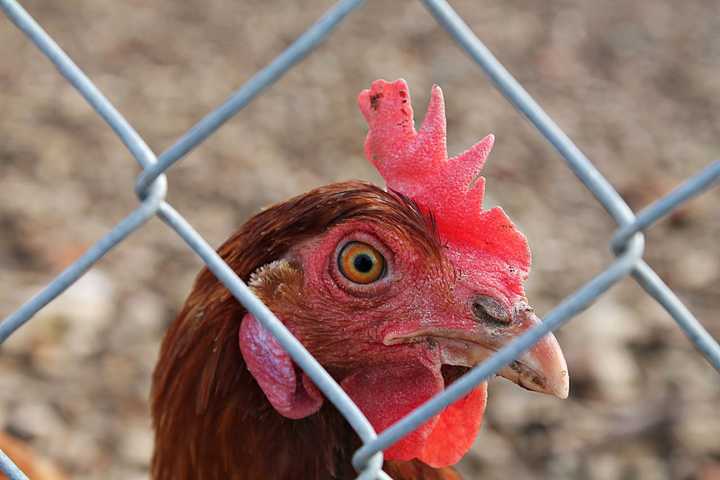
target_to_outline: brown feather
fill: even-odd
[[[152,475],[155,480],[226,479],[247,480],[342,479],[355,477],[350,460],[359,443],[357,437],[334,407],[327,402],[318,413],[300,420],[291,420],[281,416],[273,409],[246,368],[238,346],[238,329],[245,310],[208,270],[204,269],[198,276],[190,296],[164,338],[154,376],[151,396],[156,446],[152,464]],[[219,254],[246,283],[258,269],[282,257],[293,245],[322,233],[332,226],[351,219],[383,219],[388,228],[395,228],[422,245],[430,256],[438,256],[439,245],[431,219],[422,214],[410,199],[363,182],[346,182],[322,187],[267,209],[251,219],[219,249]],[[406,466],[399,463],[390,466],[399,479],[457,479],[451,476],[424,476],[433,469],[410,461]]]
[[[48,461],[34,453],[29,446],[23,443],[19,440],[7,434],[0,431],[0,449],[13,460],[17,467],[21,469],[31,480],[67,480],[67,477]],[[8,479],[5,475],[0,472],[0,480]]]

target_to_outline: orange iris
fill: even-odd
[[[369,284],[379,279],[383,274],[385,270],[385,259],[379,251],[370,245],[357,241],[353,241],[346,244],[342,249],[339,255],[338,260],[339,269],[346,278],[354,283],[363,284]]]

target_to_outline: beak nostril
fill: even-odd
[[[491,297],[484,295],[477,295],[472,301],[471,306],[474,318],[479,322],[505,326],[511,324],[511,316],[508,311],[504,308],[500,302]]]

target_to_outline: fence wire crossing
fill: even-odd
[[[531,347],[546,334],[557,329],[587,307],[618,281],[630,275],[665,309],[714,368],[720,372],[720,346],[642,258],[644,249],[644,231],[682,204],[710,187],[720,179],[720,161],[714,162],[670,193],[635,215],[613,187],[569,138],[498,61],[445,0],[421,0],[437,21],[480,67],[514,107],[528,119],[562,156],[572,171],[604,207],[619,226],[609,244],[617,258],[607,268],[565,299],[547,315],[542,323],[516,339],[470,371],[439,394],[378,435],[361,411],[326,371],[218,255],[192,226],[166,201],[167,183],[164,172],[198,145],[318,46],[347,15],[362,5],[364,0],[340,0],[282,53],[160,155],[156,156],[142,138],[81,70],[15,0],[0,0],[0,7],[11,21],[38,47],[116,133],[143,170],[134,187],[141,204],[42,290],[0,323],[0,344],[44,307],[61,294],[107,253],[156,215],[178,234],[248,311],[267,328],[347,420],[364,443],[352,459],[360,480],[391,479],[382,469],[384,450],[497,372]],[[0,449],[0,471],[13,480],[27,480],[26,476]]]

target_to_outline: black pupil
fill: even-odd
[[[367,273],[371,271],[374,265],[373,259],[367,254],[359,254],[354,258],[353,263],[354,268],[358,271],[362,273]]]

